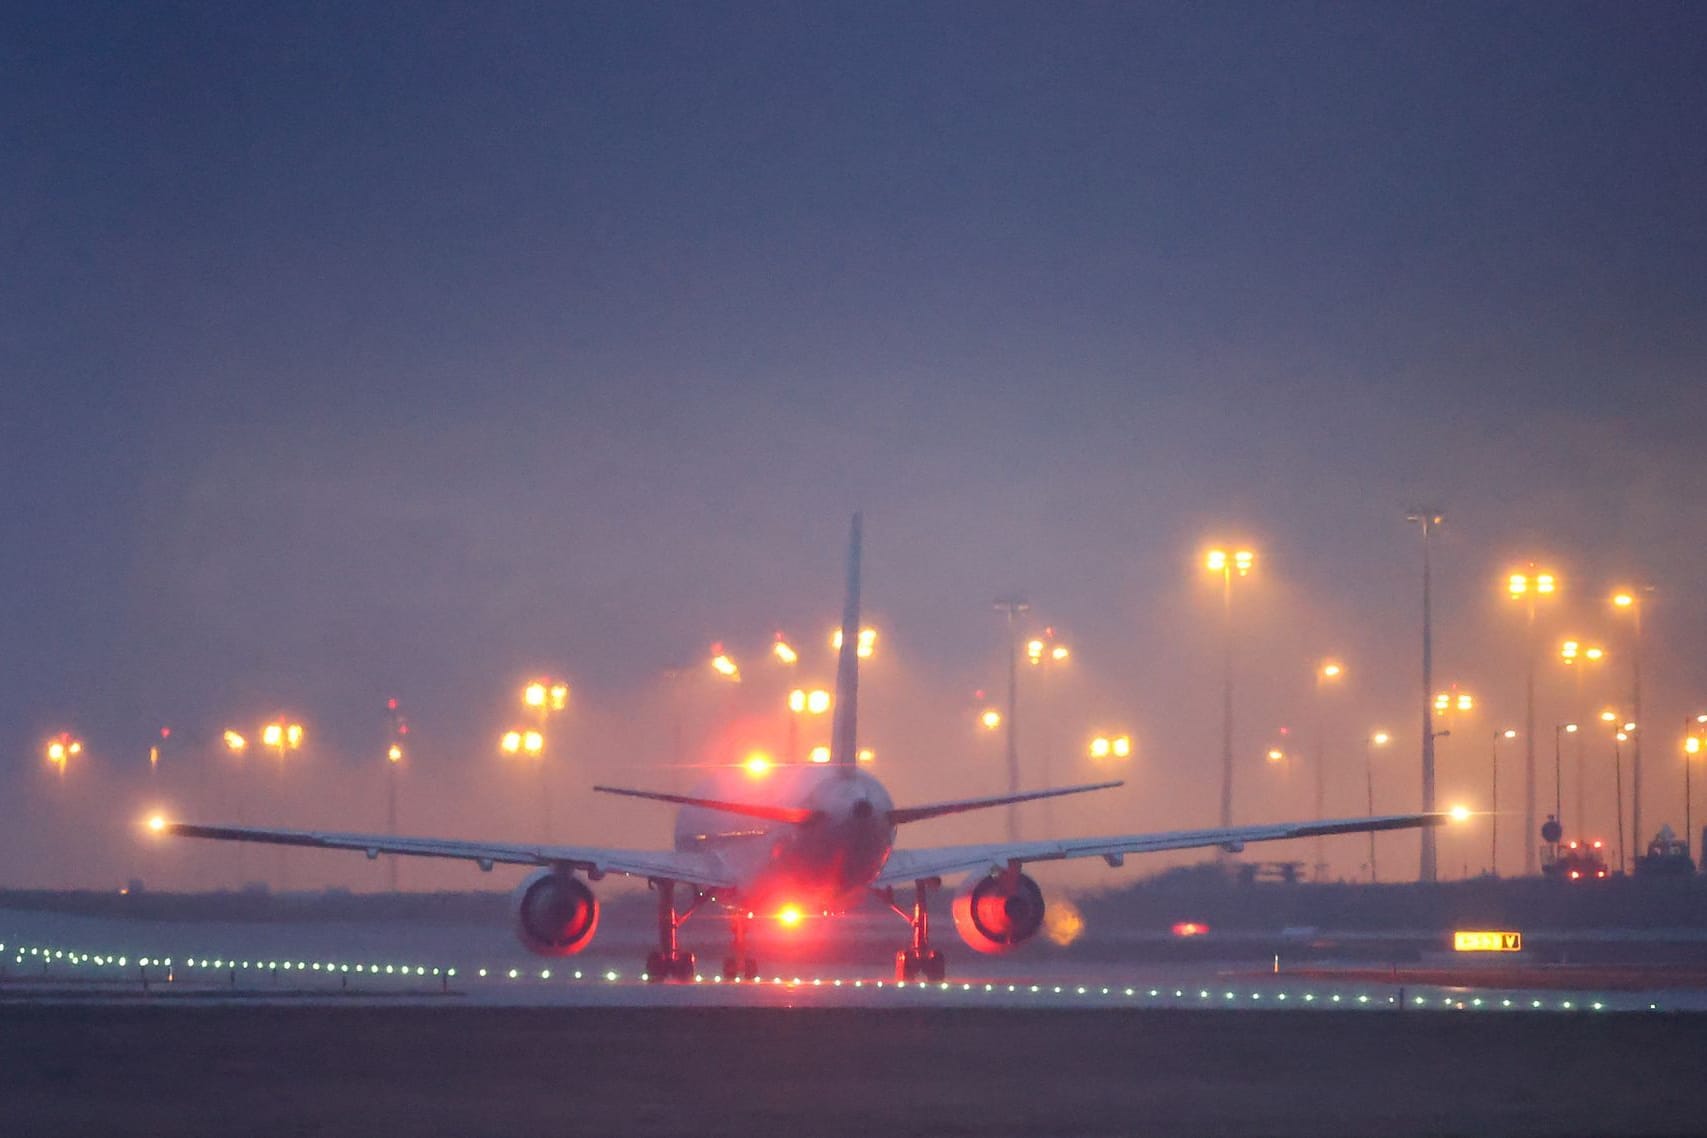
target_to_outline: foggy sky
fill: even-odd
[[[1303,773],[1266,770],[1259,757],[1280,726],[1313,732],[1312,662],[1333,652],[1350,671],[1328,721],[1334,813],[1361,812],[1361,735],[1388,726],[1378,808],[1416,806],[1418,551],[1406,506],[1440,504],[1438,678],[1476,690],[1488,710],[1442,752],[1468,789],[1494,727],[1521,724],[1522,625],[1499,591],[1508,566],[1535,557],[1558,569],[1566,591],[1540,624],[1544,652],[1570,631],[1614,648],[1589,698],[1623,699],[1629,655],[1603,599],[1613,583],[1648,581],[1648,819],[1682,825],[1673,725],[1707,701],[1702,368],[1707,19],[1696,5],[1532,4],[1442,6],[572,5],[23,5],[0,14],[0,487],[0,883],[110,884],[133,870],[129,822],[146,801],[202,812],[236,809],[235,784],[210,747],[221,731],[288,709],[311,725],[301,775],[252,795],[250,820],[376,827],[385,697],[402,698],[417,729],[404,829],[505,837],[533,824],[523,785],[492,751],[522,677],[543,669],[573,682],[558,838],[664,843],[664,817],[586,801],[593,776],[667,782],[673,705],[697,760],[745,744],[729,717],[774,718],[785,683],[755,665],[775,629],[821,645],[838,611],[846,516],[867,512],[867,601],[884,637],[864,721],[899,799],[999,790],[997,753],[972,730],[973,690],[1000,686],[1002,629],[990,598],[1017,589],[1075,646],[1075,670],[1025,736],[1029,781],[1091,777],[1082,738],[1102,723],[1132,730],[1140,752],[1109,804],[1048,811],[1057,829],[1195,826],[1213,821],[1220,731],[1215,595],[1197,560],[1210,539],[1248,540],[1264,558],[1239,607],[1240,818],[1306,814]],[[702,662],[713,639],[756,659],[738,697],[698,674],[672,696],[666,670]],[[56,787],[40,745],[63,728],[89,740],[87,761]],[[1541,730],[1576,714],[1551,655],[1543,658]],[[166,786],[146,786],[146,747],[162,723],[179,733]],[[303,856],[293,878],[372,882],[372,867]],[[182,883],[221,881],[221,860],[207,850],[173,865]],[[917,841],[995,834],[990,817],[941,823]]]

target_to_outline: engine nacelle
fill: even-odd
[[[1034,936],[1042,927],[1045,906],[1041,891],[1035,881],[1023,874],[997,874],[971,880],[955,895],[952,908],[956,928],[967,944],[980,953],[999,953],[1008,951]]]
[[[542,868],[529,875],[517,888],[512,897],[513,924],[518,939],[529,951],[542,956],[566,956],[580,951],[591,941],[598,923],[599,905],[588,884],[571,874]]]

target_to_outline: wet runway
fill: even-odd
[[[724,982],[707,960],[693,983],[651,984],[636,965],[645,947],[614,942],[581,956],[545,961],[516,948],[501,929],[374,922],[277,923],[140,921],[0,910],[0,1002],[194,1000],[201,1003],[360,1002],[441,1002],[498,1007],[591,1007],[1104,1008],[1269,1011],[1367,1011],[1613,1014],[1707,1012],[1707,987],[1699,970],[1602,972],[1543,968],[1453,971],[1277,963],[1257,970],[1247,961],[1160,964],[1062,963],[1020,953],[991,959],[964,950],[953,955],[949,981],[900,983],[882,966],[792,962],[766,971],[758,982]]]
[[[1706,990],[1667,984],[1597,989],[1406,983],[1410,972],[1313,963],[1263,970],[1244,962],[1070,964],[1023,952],[992,960],[957,951],[947,984],[899,984],[872,963],[775,969],[758,983],[648,983],[633,967],[645,946],[617,932],[594,954],[547,962],[514,948],[502,927],[379,921],[271,922],[153,921],[0,910],[0,1092],[8,1134],[291,1135],[932,1135],[1651,1135],[1700,1133],[1707,1094],[1697,1072],[1707,1039]]]

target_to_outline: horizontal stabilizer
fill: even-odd
[[[813,817],[815,812],[805,808],[762,804],[738,803],[660,792],[602,786],[593,786],[594,791],[616,795],[652,800],[686,806],[698,806],[729,813],[788,823],[803,823]]]
[[[1120,780],[1100,783],[1049,789],[1001,796],[959,800],[890,810],[890,820],[896,825],[953,814],[1029,801],[1117,787],[1123,785]]]

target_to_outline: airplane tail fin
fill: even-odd
[[[860,641],[860,571],[862,528],[862,515],[857,512],[852,516],[847,567],[847,581],[842,622],[835,695],[831,757],[831,763],[851,770],[857,764],[857,726],[858,652]]]

